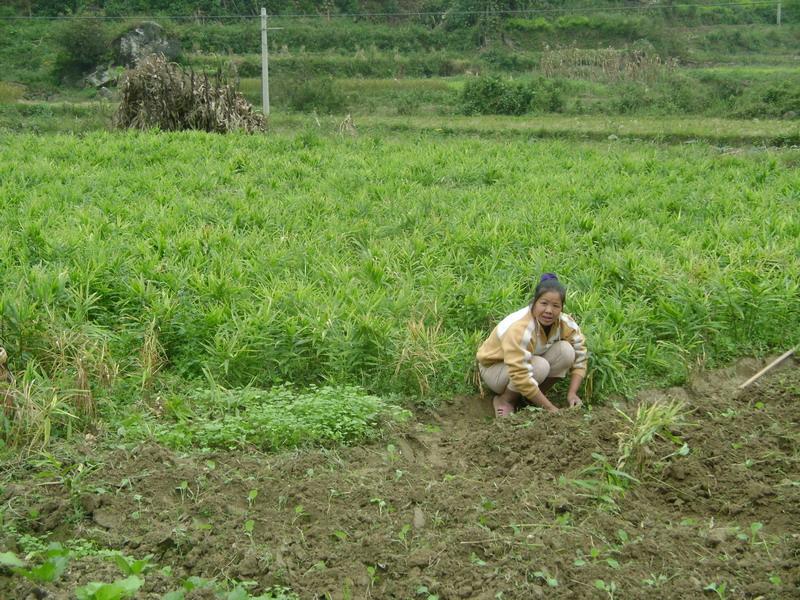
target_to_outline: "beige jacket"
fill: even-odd
[[[527,398],[533,398],[538,391],[538,384],[533,377],[532,357],[544,354],[555,343],[562,340],[570,343],[575,351],[575,361],[571,370],[571,374],[579,373],[585,376],[588,360],[588,352],[584,338],[577,324],[569,315],[562,313],[559,322],[552,327],[548,336],[533,316],[529,307],[525,307],[504,318],[495,328],[489,337],[478,350],[477,359],[480,364],[486,367],[503,361],[508,367],[509,377],[515,387]]]

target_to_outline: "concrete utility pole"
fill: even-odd
[[[262,108],[264,115],[268,116],[270,113],[269,90],[268,48],[267,27],[267,15],[266,8],[261,7],[261,34],[262,56]]]
[[[779,27],[781,24],[781,10],[782,8],[780,0],[777,5],[777,15],[776,22]]]

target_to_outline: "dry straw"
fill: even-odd
[[[628,80],[645,81],[653,81],[672,73],[678,65],[675,59],[662,59],[659,55],[640,48],[623,48],[587,49],[570,47],[550,49],[548,46],[542,54],[540,61],[540,68],[546,77],[574,77],[605,81],[624,81]]]
[[[165,131],[194,130],[222,133],[239,130],[250,133],[264,131],[266,127],[266,119],[262,114],[254,112],[252,105],[226,81],[220,72],[210,78],[207,74],[197,74],[192,71],[188,72],[175,63],[169,63],[163,55],[157,54],[143,60],[139,65],[124,76],[120,89],[121,101],[114,119],[115,126],[119,128],[150,129],[157,128]]]

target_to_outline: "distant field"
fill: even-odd
[[[525,136],[543,136],[586,137],[647,139],[660,141],[696,142],[702,140],[722,144],[800,144],[800,124],[778,120],[739,120],[682,118],[583,116],[549,115],[533,115],[528,117],[507,117],[503,116],[481,117],[433,117],[415,116],[393,117],[362,116],[357,122],[371,128],[401,131],[427,130],[440,133],[498,135],[518,134]],[[300,117],[285,117],[296,120]]]
[[[758,76],[771,77],[777,75],[783,75],[795,78],[800,77],[800,74],[796,65],[789,65],[774,64],[770,65],[722,65],[706,67],[692,67],[687,69],[687,72],[700,74],[704,73],[737,76]]]

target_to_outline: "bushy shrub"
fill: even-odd
[[[481,54],[482,63],[483,62],[491,67],[493,71],[513,72],[520,72],[532,70],[538,66],[539,61],[538,56],[528,53],[515,52],[493,48]]]
[[[405,94],[396,98],[395,103],[396,110],[398,115],[411,115],[418,112],[421,102],[419,94]]]
[[[519,115],[529,111],[532,95],[525,85],[501,79],[500,77],[490,76],[477,78],[467,81],[462,91],[461,100],[462,111],[467,115],[484,114],[496,114]]]
[[[658,90],[663,96],[663,101],[659,103],[665,108],[664,113],[678,113],[699,114],[708,109],[713,105],[720,101],[721,97],[714,94],[713,89],[709,86],[698,85],[697,81],[687,76],[675,73],[658,84]]]
[[[467,82],[462,91],[460,102],[462,112],[466,114],[494,114],[521,115],[532,111],[555,112],[562,111],[565,104],[561,84],[541,77],[531,82],[517,82],[504,80],[499,77],[490,76],[477,78]]]
[[[347,103],[345,96],[336,83],[330,78],[322,78],[320,79],[305,79],[290,85],[287,93],[289,107],[296,111],[303,112],[316,111],[320,113],[331,114],[345,111]]]
[[[749,118],[757,117],[788,118],[797,118],[800,114],[800,81],[794,80],[773,83],[768,86],[749,90],[736,100],[733,111],[735,116]]]
[[[619,86],[618,94],[612,99],[611,104],[612,111],[616,113],[627,114],[637,112],[647,106],[651,102],[646,93],[646,87],[642,84],[633,82],[629,82]]]
[[[551,79],[540,77],[529,84],[533,92],[533,97],[531,103],[531,107],[534,111],[552,113],[562,112],[565,107],[565,100],[564,87],[561,81],[555,79]]]
[[[78,19],[65,22],[56,32],[55,38],[59,48],[59,53],[55,62],[55,74],[60,79],[67,79],[80,77],[96,67],[109,61],[111,52],[110,40],[108,30],[100,20],[86,19]]]

